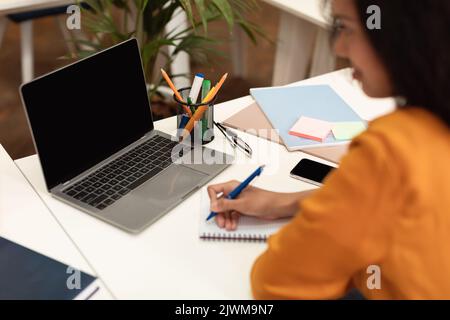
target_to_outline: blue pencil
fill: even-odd
[[[232,200],[232,199],[236,199],[245,188],[257,177],[261,175],[263,170],[265,166],[261,166],[243,182],[231,192],[230,193],[226,198]],[[206,221],[208,221],[217,216],[217,212],[211,212]]]

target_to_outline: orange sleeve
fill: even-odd
[[[343,160],[339,169],[333,172],[326,181],[324,186],[301,204],[301,210],[291,223],[269,239],[268,248],[255,262],[251,275],[252,288],[255,299],[336,299],[344,296],[352,281],[352,276],[368,267],[381,261],[387,250],[391,220],[388,215],[395,211],[399,197],[396,197],[401,189],[396,178],[400,173],[393,169],[395,165],[386,160],[389,148],[383,145],[383,139],[367,131],[353,142],[349,153]]]

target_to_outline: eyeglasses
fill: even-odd
[[[228,141],[234,149],[238,148],[239,149],[243,152],[250,158],[252,157],[252,150],[250,146],[244,141],[235,133],[222,125],[214,121],[214,125],[218,128]]]

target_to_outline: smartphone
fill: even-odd
[[[336,169],[336,167],[333,167],[307,159],[303,159],[291,172],[290,174],[292,178],[298,179],[311,184],[318,186],[322,186],[325,179],[332,171]]]

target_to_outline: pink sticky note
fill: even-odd
[[[316,119],[305,117],[301,117],[298,121],[289,132],[290,135],[313,140],[323,142],[330,133],[332,129],[332,124],[328,122]]]

